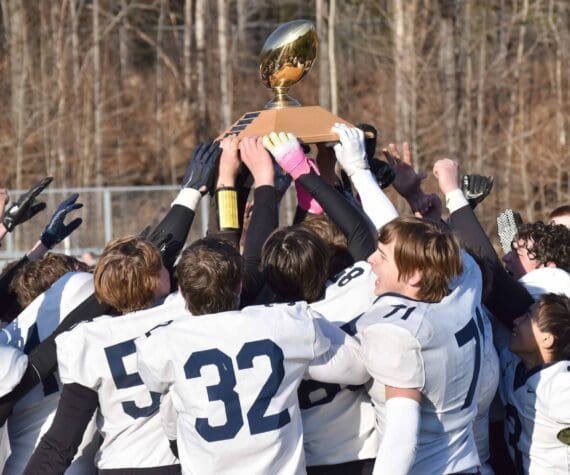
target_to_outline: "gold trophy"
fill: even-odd
[[[330,131],[334,123],[344,123],[353,126],[320,106],[303,106],[288,94],[289,88],[300,80],[309,72],[317,57],[318,39],[315,26],[309,20],[295,20],[279,26],[267,39],[260,54],[260,74],[262,82],[275,93],[275,97],[265,105],[265,110],[249,112],[240,117],[221,137],[225,137],[231,134],[238,134],[238,138],[255,135],[260,136],[275,131],[283,131],[292,132],[304,142],[309,144],[323,142],[338,141],[338,136]]]

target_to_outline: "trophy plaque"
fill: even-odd
[[[289,88],[300,80],[309,72],[317,57],[318,39],[315,27],[312,22],[305,20],[295,20],[279,26],[267,39],[260,54],[259,68],[263,84],[274,92],[275,96],[265,105],[265,109],[246,113],[221,135],[220,139],[236,133],[239,138],[264,135],[274,131],[286,131],[294,134],[306,144],[338,141],[338,136],[330,131],[334,123],[344,123],[350,126],[353,125],[319,106],[303,106],[295,99],[288,94]]]

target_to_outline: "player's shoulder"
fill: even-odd
[[[398,327],[416,337],[423,333],[429,333],[432,326],[428,317],[433,310],[433,304],[418,300],[413,299],[396,293],[385,293],[377,298],[372,307],[362,315],[357,324],[359,333],[368,327],[379,325],[389,325]]]
[[[567,401],[570,401],[570,361],[565,360],[556,362],[547,366],[541,370],[540,378],[537,378],[537,395],[548,398],[561,398]]]
[[[281,318],[297,320],[305,320],[312,317],[316,312],[311,310],[308,303],[304,301],[294,301],[296,302],[278,303],[273,303],[261,305],[254,305],[246,307],[239,311],[239,315],[246,318],[261,318],[265,319],[274,318]]]

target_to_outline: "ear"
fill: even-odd
[[[412,274],[407,280],[407,284],[413,287],[418,287],[420,286],[423,275],[421,271],[422,270],[416,269]]]
[[[546,267],[552,268],[556,268],[557,267],[556,263],[552,262],[548,262],[545,266]]]
[[[549,333],[543,333],[540,337],[539,346],[542,348],[546,350],[551,350],[555,342],[555,338],[553,334]]]

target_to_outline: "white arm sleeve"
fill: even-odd
[[[405,475],[409,473],[413,465],[420,425],[420,406],[418,402],[405,397],[396,397],[387,400],[385,406],[385,425],[384,432],[374,467],[373,475]]]
[[[334,325],[322,318],[315,318],[315,331],[325,336],[331,343],[329,349],[313,360],[308,367],[305,374],[305,378],[327,383],[333,383],[351,385],[358,385],[363,384],[368,381],[370,377],[367,372],[360,354],[360,346],[356,340]]]
[[[165,353],[168,347],[165,341],[168,338],[163,338],[165,330],[164,326],[163,328],[158,328],[150,333],[149,336],[141,336],[135,340],[137,360],[137,370],[142,380],[150,391],[165,393],[174,381],[174,372],[170,363]]]
[[[465,197],[462,191],[459,188],[445,194],[446,206],[450,214],[465,206],[469,206],[469,202]]]
[[[175,199],[170,206],[179,205],[189,208],[194,212],[202,196],[200,192],[196,190],[189,188],[182,188]]]
[[[14,388],[20,381],[27,367],[27,355],[12,347],[6,346],[0,346],[0,397],[5,395],[14,389]]]
[[[380,229],[384,225],[398,216],[398,213],[394,206],[384,193],[374,178],[370,170],[359,170],[350,177],[360,197],[364,211],[374,225],[376,229]]]

